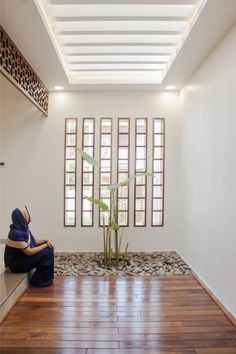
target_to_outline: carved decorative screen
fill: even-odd
[[[32,68],[28,62],[24,57],[8,35],[0,25],[0,69],[1,73],[19,89],[23,94],[47,116],[48,112],[48,90]]]

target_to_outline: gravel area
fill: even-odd
[[[190,274],[191,270],[178,254],[174,252],[132,253],[128,253],[124,256],[121,256],[120,264],[117,270],[115,266],[115,260],[113,260],[110,269],[104,268],[102,260],[103,253],[66,253],[56,253],[55,258],[55,275],[76,275],[80,276],[85,275],[98,275],[139,276],[164,275],[179,275]]]

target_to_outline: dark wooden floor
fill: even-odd
[[[3,323],[1,329],[1,354],[11,353],[22,354],[126,354],[236,354],[236,329],[220,309],[191,275],[184,276],[134,277],[57,277],[52,287],[44,289],[30,288],[11,311]]]

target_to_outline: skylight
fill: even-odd
[[[112,1],[104,0],[34,0],[53,43],[69,81],[72,84],[160,84],[165,76],[207,0],[132,0],[128,1],[116,0]]]

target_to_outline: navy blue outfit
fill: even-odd
[[[5,266],[9,268],[11,272],[16,273],[28,272],[31,270],[36,268],[35,272],[30,281],[30,285],[38,287],[46,287],[51,285],[53,281],[54,275],[54,253],[53,249],[47,247],[38,253],[34,255],[30,256],[26,254],[22,251],[28,247],[32,248],[36,247],[36,241],[29,229],[28,224],[26,220],[23,215],[19,209],[15,209],[12,213],[12,224],[10,225],[10,229],[6,245],[5,250],[4,256]]]

